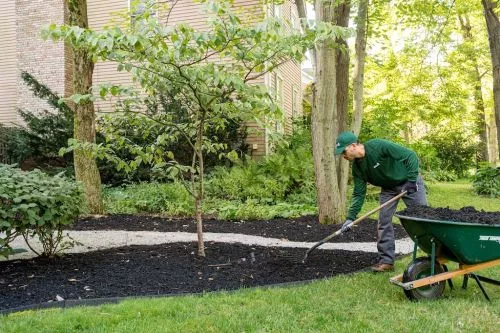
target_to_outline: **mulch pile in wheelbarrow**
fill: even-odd
[[[410,217],[415,217],[433,220],[438,220],[454,222],[459,222],[476,223],[492,225],[500,224],[500,212],[491,212],[479,211],[472,207],[464,207],[458,210],[454,210],[449,208],[435,208],[423,206],[410,206],[397,214]]]

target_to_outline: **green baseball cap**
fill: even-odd
[[[337,137],[335,149],[335,155],[339,155],[343,153],[346,147],[358,141],[356,136],[353,132],[347,131],[343,131],[345,132],[340,133],[338,137]]]

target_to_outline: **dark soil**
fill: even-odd
[[[173,294],[234,289],[323,278],[359,270],[368,267],[377,260],[377,253],[314,250],[309,256],[305,264],[300,263],[307,249],[277,248],[207,242],[206,258],[198,257],[196,243],[178,243],[149,246],[130,246],[86,253],[70,254],[55,259],[41,258],[0,262],[0,310],[55,301],[57,296],[70,300],[165,294]],[[316,216],[307,216],[302,218],[239,222],[204,219],[204,232],[235,233],[300,241],[316,242],[339,229],[339,225],[320,225]],[[79,219],[71,228],[75,230],[174,231],[196,232],[195,219],[171,219],[148,216],[115,215],[96,218]],[[332,239],[336,242],[376,242],[376,220],[365,220],[350,232]],[[408,236],[400,225],[394,225],[396,238],[403,238]]]
[[[360,252],[315,250],[311,254],[304,265],[284,257],[289,256],[302,259],[305,249],[282,249],[219,243],[206,243],[206,259],[196,256],[196,243],[175,243],[154,246],[131,246],[99,251],[66,255],[57,259],[40,258],[0,262],[0,310],[54,301],[58,295],[65,300],[148,295],[189,293],[206,291],[229,290],[246,287],[315,279],[356,271],[365,268],[375,261],[377,254]]]
[[[223,221],[212,219],[203,219],[203,232],[226,233],[236,233],[283,239],[293,241],[316,242],[337,231],[341,225],[323,225],[318,222],[317,216],[305,216],[293,219],[281,219],[250,221]],[[158,217],[129,215],[111,215],[106,217],[80,219],[70,228],[74,230],[114,230],[174,232],[179,231],[196,233],[196,227],[194,218],[178,219],[170,219]],[[361,222],[351,231],[333,238],[330,242],[377,242],[377,220],[368,219]],[[394,223],[395,239],[401,239],[409,236],[401,225]]]
[[[500,212],[491,212],[479,211],[472,207],[464,207],[458,210],[454,210],[449,208],[435,208],[423,206],[411,206],[400,212],[397,214],[412,217],[416,217],[434,220],[440,220],[454,222],[463,222],[483,224],[493,225],[500,224]]]

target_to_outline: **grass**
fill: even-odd
[[[486,301],[474,281],[470,281],[468,290],[460,290],[461,278],[453,279],[456,287],[452,292],[447,286],[443,299],[415,303],[407,300],[401,288],[391,285],[387,280],[393,275],[403,272],[412,258],[407,257],[396,262],[396,273],[386,273],[379,275],[360,273],[340,276],[304,285],[268,289],[264,288],[241,290],[234,292],[211,293],[200,296],[193,296],[132,300],[113,305],[23,312],[0,317],[0,333],[19,332],[193,332],[423,332],[497,332],[500,319],[500,288],[485,283],[485,287],[493,301],[491,304]],[[480,197],[472,194],[470,183],[462,182],[430,184],[429,203],[433,206],[448,206],[455,209],[465,206],[472,206],[489,211],[500,211],[500,200]],[[477,273],[500,281],[500,266]],[[376,206],[377,202],[371,201],[364,206],[365,211]],[[450,269],[456,269],[456,264],[452,264]]]
[[[447,288],[444,298],[435,301],[413,302],[408,301],[399,287],[393,286],[387,281],[391,273],[376,275],[369,273],[358,273],[333,278],[304,285],[281,288],[240,290],[236,292],[216,293],[193,296],[132,300],[113,305],[23,312],[0,317],[0,331],[5,333],[16,332],[205,332],[420,332],[497,332],[500,315],[500,291],[498,287],[485,285],[492,300],[491,304],[486,301],[475,284],[471,281],[467,290],[456,289],[451,291]],[[500,268],[489,269],[486,275],[500,280]],[[409,261],[409,257],[397,262],[396,271],[401,272]],[[460,287],[460,280],[455,278],[455,286]]]
[[[448,207],[452,209],[459,209],[466,206],[474,206],[477,210],[492,211],[500,211],[500,202],[499,198],[495,198],[480,196],[474,193],[470,181],[464,180],[452,182],[439,182],[426,184],[429,188],[427,194],[428,204],[433,207]],[[366,201],[359,215],[366,213],[378,206],[378,201],[373,200],[369,201]],[[398,210],[402,210],[405,206],[401,200],[398,206]],[[397,222],[395,218],[392,222]],[[377,215],[373,215],[375,218]]]

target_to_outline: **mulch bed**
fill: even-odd
[[[410,217],[416,217],[435,220],[454,222],[462,222],[482,224],[495,225],[500,224],[500,212],[491,212],[479,211],[472,207],[464,207],[458,210],[454,210],[449,208],[435,208],[423,206],[411,206],[400,212],[397,214]]]
[[[305,253],[305,249],[263,247],[238,244],[206,242],[206,258],[197,257],[197,245],[193,243],[176,243],[146,246],[130,246],[84,253],[69,254],[56,258],[40,258],[4,261],[0,262],[0,311],[13,308],[53,301],[57,299],[71,300],[148,295],[194,293],[206,291],[226,290],[323,278],[364,269],[377,261],[377,254],[364,252],[315,250],[309,256],[305,264],[299,263]],[[321,225],[313,215],[294,219],[279,219],[268,221],[226,222],[210,219],[204,220],[204,232],[236,233],[286,239],[293,241],[318,241],[337,230],[340,225],[332,226]],[[195,233],[195,223],[193,219],[170,219],[147,216],[127,216],[123,215],[81,219],[74,224],[73,230],[186,231]],[[376,242],[376,220],[365,220],[354,230],[333,240],[337,242]],[[407,237],[406,231],[399,225],[394,225],[397,239]]]
[[[206,243],[206,258],[197,256],[196,243],[174,243],[153,246],[131,246],[85,253],[69,254],[57,259],[37,258],[26,260],[15,260],[0,262],[0,310],[52,301],[56,300],[57,294],[64,299],[86,299],[128,296],[189,293],[206,291],[229,290],[247,287],[324,278],[343,273],[353,272],[367,267],[375,261],[378,254],[337,250],[333,251],[317,250],[312,252],[304,265],[287,257],[303,258],[304,249],[282,249],[220,243]]]
[[[324,225],[319,223],[317,216],[305,216],[297,218],[249,221],[223,221],[212,219],[203,219],[203,232],[224,233],[236,233],[282,239],[287,239],[291,241],[316,242],[337,231],[341,225]],[[191,232],[196,233],[196,224],[194,218],[178,219],[171,219],[159,217],[130,215],[110,215],[97,218],[92,217],[79,219],[70,229],[75,230],[123,230],[132,231]],[[353,232],[348,232],[333,238],[330,242],[344,243],[351,242],[377,242],[377,220],[367,219],[355,226]],[[401,239],[409,236],[402,226],[398,224],[394,224],[395,239]]]

